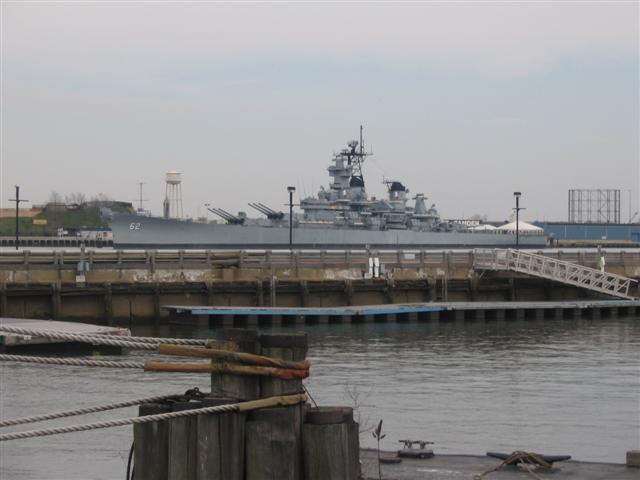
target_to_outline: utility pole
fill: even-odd
[[[15,188],[15,199],[9,199],[9,201],[13,201],[16,205],[15,220],[15,247],[17,251],[19,248],[19,204],[22,202],[29,202],[29,200],[24,199],[20,199],[20,187],[16,185]]]

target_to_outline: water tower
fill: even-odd
[[[182,218],[183,216],[181,180],[181,173],[176,171],[168,171],[165,177],[166,184],[164,206],[163,204],[164,216],[166,218]]]

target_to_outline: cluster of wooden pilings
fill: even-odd
[[[134,425],[134,462],[135,480],[355,480],[360,476],[359,459],[359,425],[354,421],[352,409],[343,407],[319,408],[300,403],[295,405],[260,409],[247,412],[235,411],[212,414],[202,414],[142,424]],[[211,393],[203,398],[140,405],[139,416],[235,403],[263,398],[303,393],[302,379],[285,379],[268,376],[238,375],[214,371],[211,375]],[[218,330],[216,345],[232,350],[261,355],[284,360],[301,361],[306,359],[308,345],[305,333],[259,334],[253,330],[228,328]]]

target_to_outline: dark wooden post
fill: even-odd
[[[353,421],[353,413],[351,408],[345,408],[325,407],[325,408],[308,409],[305,421],[302,427],[303,436],[304,466],[304,480],[356,480],[360,478],[359,455],[359,425]]]
[[[136,480],[168,480],[168,433],[169,431],[168,422],[164,421],[134,425],[134,454],[135,476]],[[172,408],[167,404],[150,403],[152,404],[142,404],[139,408],[139,415],[143,416],[170,412]]]
[[[196,452],[198,442],[197,433],[197,416],[186,417],[175,418],[168,420],[168,480],[196,480],[197,459]],[[202,407],[202,402],[192,402],[186,401],[173,404],[173,411],[189,410]]]
[[[236,412],[227,413],[198,415],[197,420],[198,443],[197,448],[197,480],[244,480],[245,430],[246,413]],[[229,399],[208,397],[203,400],[203,406],[207,407],[234,403],[236,399]]]
[[[260,398],[260,384],[259,377],[255,376],[239,376],[227,374],[215,373],[211,373],[211,393],[212,397],[231,398],[242,401],[253,400]],[[259,350],[258,335],[257,331],[238,328],[222,328],[217,331],[217,339],[221,341],[231,342],[237,345],[238,351],[257,354]]]
[[[251,412],[246,423],[246,473],[245,480],[302,480],[303,476],[301,432],[302,422],[302,410],[300,406],[270,408]]]

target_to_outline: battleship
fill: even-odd
[[[220,208],[209,207],[224,223],[201,222],[172,218],[165,199],[164,217],[108,212],[106,217],[113,234],[115,248],[184,249],[283,249],[292,247],[298,249],[317,249],[374,248],[378,249],[468,247],[508,247],[516,244],[516,236],[513,232],[474,230],[465,222],[442,219],[434,204],[428,205],[426,196],[421,193],[410,196],[408,188],[399,180],[386,180],[387,198],[368,197],[362,168],[369,153],[365,151],[361,126],[359,140],[348,142],[347,147],[333,155],[328,171],[331,180],[327,188],[322,187],[316,196],[301,199],[299,205],[302,212],[294,214],[277,211],[260,202],[254,202],[247,204],[261,214],[261,218],[249,218],[244,211],[234,215]],[[544,247],[548,239],[542,234],[529,234],[520,232],[518,245],[525,247]]]

